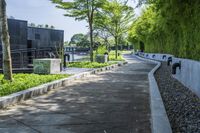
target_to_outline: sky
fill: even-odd
[[[46,25],[44,24],[52,25],[57,29],[64,30],[65,34],[65,41],[70,41],[70,38],[75,34],[79,33],[83,33],[84,34],[88,32],[87,23],[84,21],[75,21],[74,18],[66,17],[62,15],[66,12],[64,10],[56,8],[55,5],[50,2],[50,0],[6,0],[7,4],[7,13],[8,17],[13,16],[15,19],[26,20],[29,22],[27,23],[35,23],[36,25],[41,24]],[[135,2],[131,1],[129,3],[130,6],[135,6]],[[135,11],[137,15],[140,14],[140,9],[136,9],[136,11]]]

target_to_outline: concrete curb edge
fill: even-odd
[[[161,64],[160,62],[153,60],[147,59],[137,56],[136,56],[138,59],[150,62],[157,64],[149,73],[148,75],[150,90],[150,98],[151,116],[151,129],[152,133],[172,133],[171,125],[170,124],[165,108],[162,98],[160,94],[158,86],[154,76],[154,73],[160,68]]]
[[[54,81],[44,84],[25,90],[15,93],[12,94],[7,96],[0,97],[0,109],[2,109],[14,104],[24,101],[33,97],[40,96],[38,95],[46,94],[47,92],[58,88],[61,87],[67,86],[69,82],[72,82],[74,80],[80,79],[88,76],[94,74],[105,71],[113,69],[127,64],[127,62],[118,62],[120,63],[109,66],[92,70],[90,71],[77,74],[74,75],[67,78],[62,79]]]

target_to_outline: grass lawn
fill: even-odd
[[[117,64],[115,63],[105,63],[91,62],[72,62],[74,63],[70,63],[66,66],[70,67],[83,68],[99,68],[108,66],[113,64]]]
[[[60,75],[62,74],[54,75],[46,75],[30,74],[14,74],[13,77],[14,78],[13,82],[8,82],[10,81],[3,80],[3,76],[4,75],[0,74],[0,97],[3,96],[4,96],[17,92],[28,89],[28,88],[35,87],[42,84],[56,80],[68,77],[71,75]]]

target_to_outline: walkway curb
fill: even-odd
[[[150,98],[151,116],[151,129],[152,133],[172,133],[172,131],[168,117],[166,112],[165,107],[163,103],[162,97],[161,97],[157,83],[154,76],[154,73],[160,68],[161,64],[160,62],[153,60],[147,59],[137,56],[136,56],[138,59],[150,62],[157,64],[149,73],[148,75],[150,90]]]
[[[92,70],[88,72],[84,72],[82,73],[76,74],[67,78],[58,80],[48,83],[35,87],[25,90],[15,93],[12,94],[7,96],[1,97],[0,98],[0,109],[2,109],[14,104],[24,101],[33,97],[40,96],[38,95],[46,94],[47,92],[58,88],[61,87],[67,86],[68,84],[74,80],[81,79],[90,75],[105,71],[113,69],[127,64],[127,62],[120,62],[120,63],[105,67]]]

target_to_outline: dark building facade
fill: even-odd
[[[59,30],[42,28],[32,27],[28,27],[28,23],[27,21],[12,19],[8,19],[8,25],[10,37],[11,49],[11,54],[12,58],[13,68],[26,68],[30,66],[31,66],[33,59],[38,58],[48,58],[50,57],[54,58],[58,57],[59,49],[63,47],[64,43],[64,32],[63,30]],[[2,68],[2,48],[1,39],[0,42],[0,68]]]
[[[23,49],[23,50],[27,51],[27,21],[11,19],[8,19],[8,26],[10,37],[11,48],[12,54],[12,59],[13,67],[22,67],[27,65],[27,54],[25,53],[21,53],[18,51]],[[0,38],[0,68],[2,68],[2,42]]]
[[[28,39],[27,46],[28,48],[37,49],[36,54],[37,57],[48,58],[46,57],[51,57],[53,58],[58,57],[59,49],[63,47],[64,37],[64,31],[60,30],[49,29],[43,28],[32,27],[28,27]],[[29,58],[29,62],[30,62],[32,57],[34,53],[31,54],[30,51],[28,54]]]

